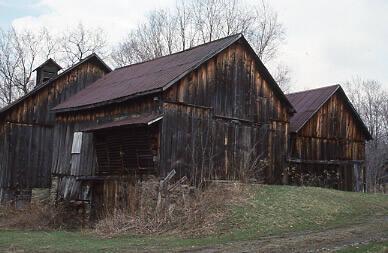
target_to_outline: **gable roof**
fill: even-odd
[[[90,61],[94,61],[97,63],[108,72],[112,72],[111,68],[96,54],[94,53],[86,57],[75,64],[53,78],[48,80],[35,88],[25,95],[17,99],[3,108],[0,108],[0,116],[4,113],[33,95],[37,93],[46,87],[50,85],[56,80],[64,76],[79,66],[85,63]]]
[[[62,111],[69,111],[86,109],[114,103],[119,103],[135,97],[161,92],[167,89],[186,75],[234,43],[239,40],[247,44],[257,58],[258,65],[263,70],[264,74],[272,84],[275,90],[288,107],[293,111],[291,104],[286,97],[263,64],[245,39],[242,34],[236,34],[191,48],[186,50],[140,63],[134,64],[120,68],[103,77],[71,97],[66,101],[53,108],[53,110]]]
[[[41,68],[46,65],[50,64],[53,65],[59,69],[57,70],[61,70],[63,68],[51,58],[50,58],[43,63],[34,69],[33,71],[35,71]]]
[[[338,84],[336,85],[328,86],[304,91],[287,94],[287,98],[293,105],[297,112],[290,118],[290,132],[298,132],[316,113],[336,92],[340,92],[343,96],[354,117],[364,133],[368,141],[372,138],[367,128],[359,115],[346,95],[341,86]]]

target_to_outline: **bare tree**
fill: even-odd
[[[96,52],[104,56],[106,45],[101,29],[91,30],[93,29],[87,29],[80,23],[78,26],[60,36],[52,36],[45,27],[39,31],[21,30],[18,31],[11,27],[9,30],[0,30],[0,106],[4,106],[21,96],[26,94],[34,88],[33,70],[41,63],[51,57],[55,58],[62,66],[70,66],[76,63],[83,58],[92,53]]]
[[[388,128],[387,103],[388,92],[382,88],[381,84],[374,80],[364,80],[360,78],[354,78],[354,79],[345,83],[345,86],[350,99],[366,125],[374,140],[369,141],[366,146],[367,183],[370,190],[376,190],[377,188],[379,179],[382,175],[383,171],[382,172],[384,160],[388,159],[387,155],[388,139]]]
[[[291,83],[290,74],[290,70],[287,65],[282,64],[278,64],[275,71],[273,76],[275,80],[283,91],[283,92],[288,93],[290,92],[291,86],[290,81]]]
[[[284,29],[281,23],[279,22],[277,14],[274,10],[270,8],[266,2],[261,1],[260,5],[255,8],[255,19],[250,28],[247,32],[247,37],[251,42],[255,48],[256,52],[263,61],[264,62],[270,61],[275,58],[279,48],[279,44],[284,41],[285,33]]]
[[[16,77],[17,73],[17,66],[19,63],[19,55],[16,54],[13,44],[13,31],[8,31],[0,30],[0,97],[1,105],[5,105],[11,103],[16,96],[16,91],[14,87],[14,81]]]
[[[28,30],[18,31],[11,27],[8,31],[0,30],[0,100],[3,105],[8,104],[18,97],[28,93],[34,86],[34,81],[32,75],[32,73],[38,62],[51,56],[54,51],[55,43],[52,43],[51,38],[45,29],[34,33]]]
[[[195,39],[196,35],[195,27],[191,24],[193,24],[193,18],[191,13],[188,7],[188,5],[187,1],[182,0],[177,2],[176,11],[176,19],[178,27],[178,39],[180,46],[180,50],[184,50],[194,45],[194,37]]]
[[[32,79],[32,74],[41,49],[41,42],[43,34],[41,33],[35,33],[28,31],[16,32],[13,28],[12,32],[14,51],[20,60],[16,66],[17,75],[15,75],[14,81],[14,85],[22,95],[26,94],[32,89],[34,85],[34,81]]]
[[[61,54],[61,62],[65,63],[68,67],[73,65],[85,57],[93,53],[98,53],[101,57],[105,57],[106,51],[107,43],[103,35],[103,30],[99,28],[95,29],[91,29],[85,28],[83,24],[79,23],[77,26],[65,32],[59,37],[58,42],[59,51]]]
[[[279,46],[285,40],[285,34],[284,29],[277,17],[277,13],[264,1],[252,6],[247,4],[243,1],[233,0],[179,0],[173,10],[166,9],[162,10],[156,10],[150,13],[145,21],[141,23],[133,30],[129,34],[125,40],[120,43],[115,47],[111,56],[114,63],[118,66],[122,66],[150,59],[183,50],[199,44],[215,40],[228,35],[239,33],[243,33],[247,39],[252,45],[261,59],[266,63],[272,61],[276,58]],[[289,83],[289,70],[284,66],[279,66],[276,70],[281,70],[276,73],[277,79]]]

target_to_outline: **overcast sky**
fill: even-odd
[[[278,13],[280,20],[286,29],[287,39],[280,52],[279,60],[289,66],[291,70],[292,85],[296,90],[340,83],[357,76],[366,78],[379,80],[388,90],[388,0],[338,0],[334,1],[320,0],[272,0],[268,1]],[[135,1],[119,0],[0,0],[0,25],[3,29],[13,24],[16,28],[27,27],[34,29],[39,27],[43,24],[49,27],[54,33],[60,31],[81,21],[87,26],[100,27],[107,31],[107,39],[113,43],[118,41],[126,35],[129,29],[142,19],[146,13],[154,8],[174,6],[175,0],[152,1],[148,0]]]

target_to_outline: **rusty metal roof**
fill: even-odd
[[[92,105],[97,105],[104,102],[132,96],[136,95],[140,95],[154,91],[161,91],[180,79],[187,72],[193,69],[240,38],[241,34],[238,34],[191,48],[187,50],[148,61],[123,67],[115,70],[79,92],[66,101],[55,107],[54,110],[59,110],[69,108],[77,108]]]
[[[292,104],[296,111],[296,112],[290,119],[290,132],[298,132],[315,114],[337,91],[341,92],[344,97],[345,101],[351,110],[356,120],[364,132],[368,140],[372,138],[367,128],[363,122],[361,118],[347,97],[341,86],[337,84],[337,85],[328,86],[299,92],[291,93],[286,95],[288,99]]]
[[[103,77],[54,108],[52,109],[60,112],[86,109],[109,104],[122,102],[135,97],[163,91],[208,60],[240,39],[248,44],[242,34],[237,34],[194,47],[190,49],[144,62],[120,68]],[[257,57],[258,64],[261,68],[265,77],[273,84],[275,90],[288,107],[292,110],[292,106],[267,70],[251,48],[253,54]]]
[[[97,54],[93,53],[92,54],[79,61],[79,62],[65,70],[61,73],[51,79],[48,80],[35,88],[25,95],[17,99],[3,108],[0,108],[0,116],[4,113],[23,101],[27,99],[29,97],[37,93],[46,87],[51,85],[54,81],[64,76],[79,66],[87,62],[94,61],[101,65],[107,72],[111,72],[112,70]]]
[[[134,125],[143,125],[145,126],[150,125],[162,119],[164,115],[146,114],[142,114],[144,115],[139,115],[135,117],[131,117],[124,119],[118,120],[100,125],[95,127],[89,128],[82,130],[85,132],[91,132],[95,131],[108,129],[125,126]]]

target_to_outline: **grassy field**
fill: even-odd
[[[388,215],[388,196],[376,194],[355,193],[309,187],[271,186],[254,185],[246,187],[248,199],[244,204],[225,203],[226,216],[217,226],[215,233],[207,236],[183,237],[175,234],[165,235],[141,236],[131,235],[119,236],[112,238],[102,238],[89,231],[37,231],[0,230],[0,250],[14,252],[21,250],[28,252],[122,252],[145,248],[149,251],[160,251],[172,249],[228,243],[245,240],[256,240],[260,237],[305,231],[316,231],[343,226],[347,224],[354,224],[375,217]],[[345,252],[364,252],[355,248]]]

